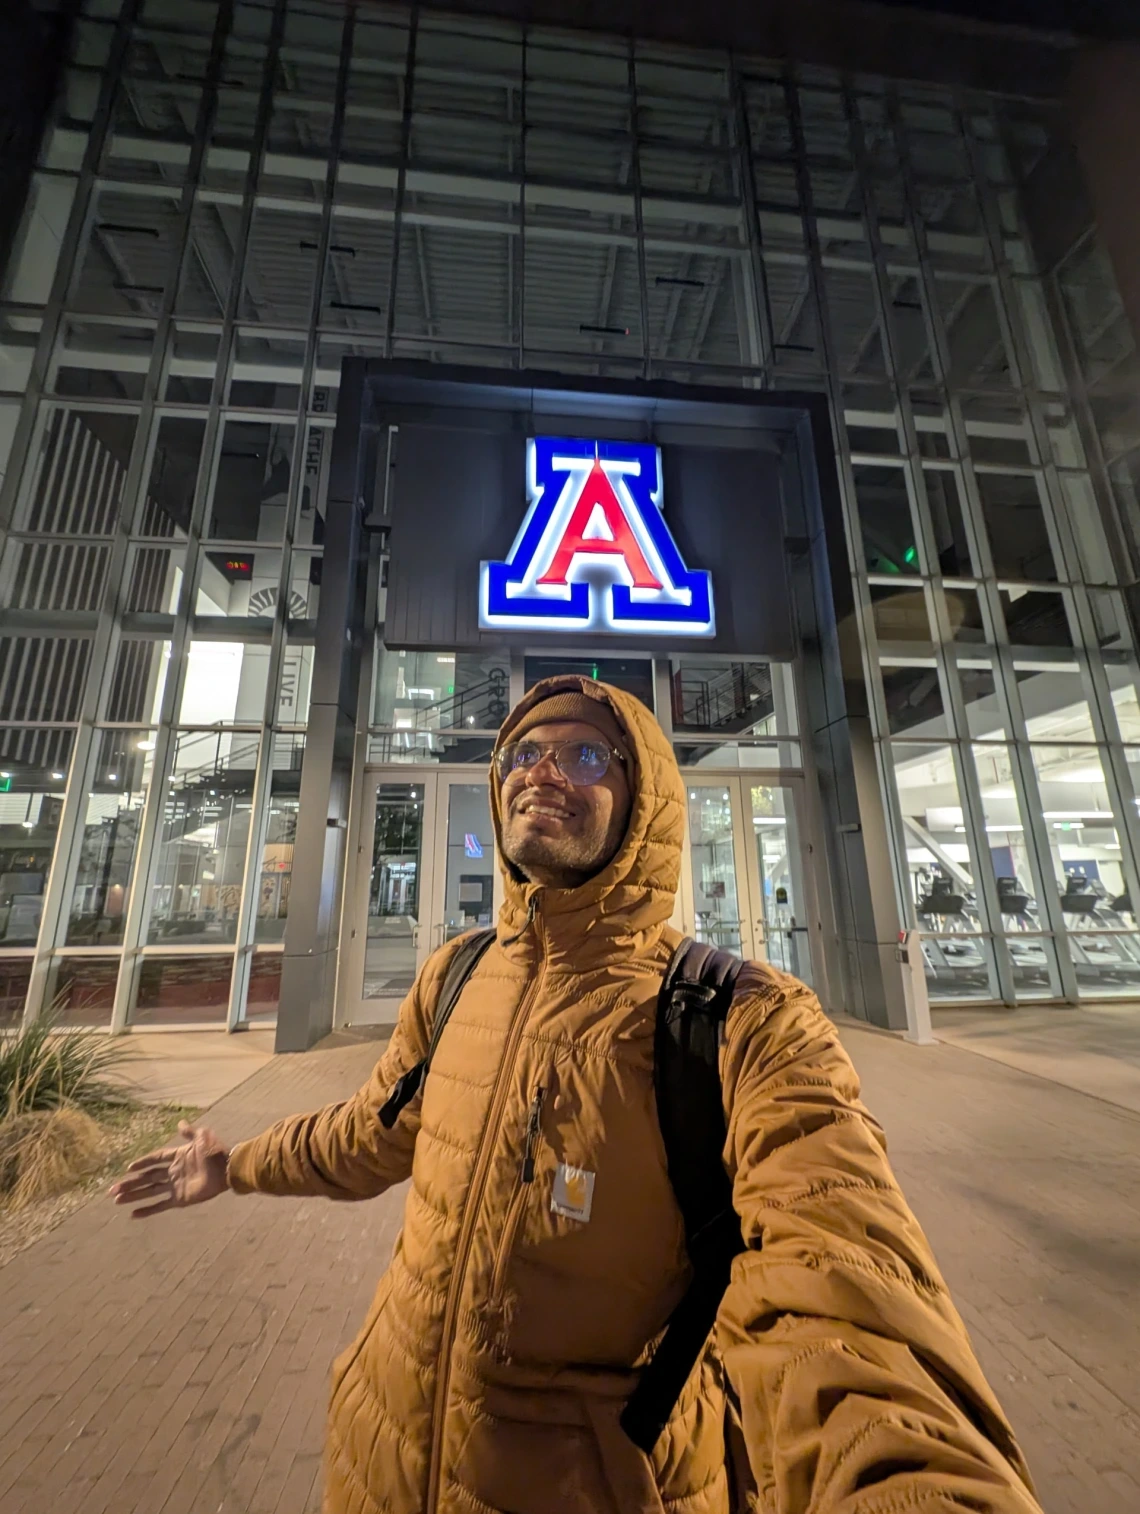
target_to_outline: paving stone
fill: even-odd
[[[368,1205],[224,1198],[208,1208],[139,1225],[101,1199],[83,1208],[0,1271],[0,1514],[319,1514],[326,1389],[332,1358],[355,1334],[398,1233],[404,1194],[398,1190]],[[1132,1303],[1140,1267],[1140,1115],[959,1045],[917,1048],[890,1037],[844,1025],[841,1033],[863,1077],[865,1098],[888,1132],[892,1163],[931,1240],[982,1360],[1024,1444],[1047,1514],[1138,1514],[1140,1507],[1140,1314]],[[220,1100],[208,1118],[225,1140],[253,1134],[284,1114],[345,1097],[364,1081],[381,1048],[372,1042],[336,1036],[311,1054],[274,1059]]]

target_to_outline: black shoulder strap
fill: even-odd
[[[719,1067],[719,1049],[737,978],[743,964],[739,958],[685,938],[673,956],[660,990],[655,1036],[655,1079],[658,1115],[666,1153],[670,1180],[681,1210],[693,1275],[689,1288],[669,1320],[666,1332],[623,1411],[621,1422],[626,1433],[647,1455],[651,1452],[705,1346],[729,1280],[732,1259],[744,1248],[730,1182],[723,1160],[726,1132]]]
[[[472,933],[464,938],[451,959],[441,985],[433,1018],[431,1038],[426,1056],[399,1079],[380,1113],[380,1119],[385,1128],[392,1128],[402,1111],[421,1089],[428,1072],[441,1036],[465,985],[480,960],[495,939],[496,932],[493,927]]]

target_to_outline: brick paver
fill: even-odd
[[[362,1205],[224,1198],[205,1209],[136,1225],[105,1201],[90,1204],[0,1271],[0,1514],[309,1514],[319,1508],[321,1450],[329,1363],[357,1328],[396,1238],[403,1194]],[[1140,1313],[1140,1115],[951,1046],[919,1049],[871,1031],[844,1028],[843,1035],[864,1078],[866,1099],[888,1129],[893,1161],[947,1275],[987,1370],[1022,1436],[1048,1514],[1136,1514],[1140,1509]],[[227,1140],[249,1135],[282,1114],[342,1097],[364,1081],[379,1048],[341,1038],[308,1056],[277,1059],[221,1101],[209,1118]]]

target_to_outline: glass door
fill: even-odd
[[[801,834],[800,780],[731,774],[720,777],[687,775],[687,862],[683,872],[681,899],[682,928],[696,940],[777,966],[811,984],[814,977],[812,959],[818,916],[810,867],[811,848]]]
[[[343,943],[344,974],[338,1022],[352,1024],[394,1022],[399,1006],[431,952],[463,932],[495,922],[501,891],[491,824],[488,782],[472,773],[408,767],[367,772],[360,822],[355,886],[347,905]]]

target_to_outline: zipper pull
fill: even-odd
[[[531,897],[525,920],[521,928],[516,934],[503,939],[502,946],[509,946],[520,940],[534,922],[538,908],[538,898],[537,893]]]
[[[522,1167],[522,1183],[529,1183],[533,1181],[535,1172],[534,1153],[540,1131],[541,1114],[545,1095],[544,1088],[538,1087],[531,1102],[527,1126]]]

